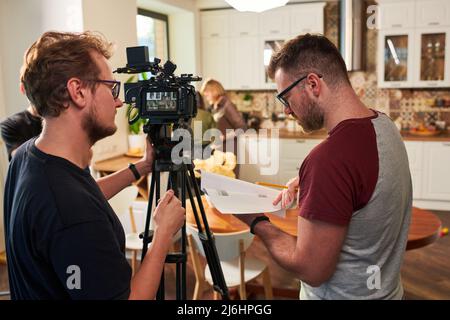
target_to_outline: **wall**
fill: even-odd
[[[6,179],[6,169],[8,165],[8,162],[6,154],[6,148],[4,144],[0,138],[0,212],[3,212],[3,202],[4,186],[4,182]],[[2,75],[3,74],[2,69],[2,60],[0,55],[0,117],[3,118],[5,114],[5,110],[4,99]],[[5,247],[4,238],[3,216],[4,215],[0,214],[0,252],[4,251]],[[1,11],[1,6],[0,9]]]
[[[110,61],[113,68],[126,65],[125,47],[137,45],[136,22],[137,5],[135,1],[131,0],[38,0],[0,0],[0,114],[1,118],[23,110],[27,107],[28,101],[19,91],[19,72],[25,50],[44,32],[49,30],[68,31],[75,31],[92,30],[99,31],[116,44],[116,53]],[[121,108],[117,114],[116,122],[119,127],[115,135],[99,142],[94,147],[94,161],[125,153],[128,149],[127,140],[128,129],[125,117],[125,108]],[[0,161],[0,177],[5,176],[7,163]],[[0,222],[0,252],[3,246],[2,226]],[[127,76],[116,76],[121,80],[126,80]],[[3,195],[3,182],[0,191]]]
[[[170,58],[177,66],[176,74],[185,73],[189,73],[198,74],[200,70],[200,42],[198,18],[199,16],[194,0],[139,0],[137,2],[138,7],[167,15],[169,19],[169,31],[170,53]]]
[[[169,31],[170,53],[170,59],[177,64],[176,74],[187,73],[197,73],[197,67],[198,65],[196,59],[196,43],[197,43],[194,30],[195,26],[194,13],[190,12],[186,13],[171,14],[169,17]]]
[[[19,0],[0,0],[0,119],[24,110],[28,105],[26,97],[19,92],[19,72],[25,50],[44,32],[49,30],[82,31],[81,0],[44,0],[39,1]],[[0,194],[3,194],[3,183],[6,173],[8,164],[5,152],[5,146],[0,144],[0,178],[2,182],[0,186]],[[0,251],[4,250],[3,223],[3,218],[0,218]],[[0,212],[3,208],[2,200],[0,201]]]
[[[2,0],[0,14],[0,56],[2,59],[3,71],[2,75],[3,79],[6,109],[4,114],[9,115],[24,110],[28,104],[26,97],[19,92],[19,71],[22,64],[23,55],[26,49],[44,32],[50,30],[80,31],[82,26],[81,17],[81,0],[65,0],[63,6],[61,1],[57,0],[27,1],[28,0]]]
[[[83,26],[84,30],[100,31],[107,39],[115,44],[115,53],[109,61],[113,70],[118,67],[122,67],[126,65],[126,47],[137,46],[136,16],[137,12],[137,6],[135,1],[131,0],[83,0]],[[106,138],[96,143],[94,147],[94,156],[93,161],[96,161],[112,157],[126,152],[128,148],[127,136],[128,134],[128,128],[126,120],[126,107],[125,105],[117,111],[116,122],[118,129],[114,135]],[[130,76],[122,75],[114,75],[117,79],[123,82],[127,80]],[[123,98],[123,87],[122,85],[121,95]]]

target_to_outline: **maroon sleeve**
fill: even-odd
[[[348,225],[354,212],[365,206],[369,201],[374,191],[378,177],[378,153],[375,134],[372,126],[362,125],[351,128],[353,130],[340,130],[339,134],[330,137],[318,146],[310,153],[301,166],[299,174],[300,181],[299,190],[299,202],[300,210],[299,215],[308,219],[315,219],[334,224],[343,225]]]

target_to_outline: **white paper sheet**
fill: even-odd
[[[222,213],[227,214],[247,214],[270,213],[285,216],[285,210],[281,208],[281,203],[275,206],[271,203],[276,198],[280,191],[274,189],[227,177],[207,172],[202,170],[201,173],[201,189],[204,192],[209,204],[214,207]]]

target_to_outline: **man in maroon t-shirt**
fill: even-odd
[[[298,193],[298,238],[292,237],[270,223],[265,215],[236,215],[250,226],[252,232],[260,237],[277,263],[297,275],[301,282],[300,299],[402,299],[403,293],[400,276],[400,269],[406,245],[412,205],[412,187],[406,150],[398,130],[387,116],[369,109],[359,100],[350,83],[345,64],[336,47],[324,36],[313,36],[308,34],[294,39],[286,43],[281,50],[272,56],[269,68],[269,75],[275,79],[279,93],[277,97],[285,107],[285,113],[294,116],[306,132],[315,131],[325,127],[328,132],[328,138],[314,148],[301,165],[299,176],[292,179],[287,190],[283,192],[274,201],[274,205],[281,201],[283,207],[294,201]]]

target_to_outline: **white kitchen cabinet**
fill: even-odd
[[[414,65],[414,87],[429,87],[433,88],[438,87],[450,87],[450,52],[449,48],[450,42],[450,27],[433,27],[431,28],[416,29],[414,43],[415,49],[414,56],[416,57]]]
[[[231,10],[222,10],[218,11],[209,11],[201,13],[201,34],[202,38],[223,38],[229,36],[229,30],[230,22],[229,24],[230,14]]]
[[[379,5],[379,25],[381,29],[398,29],[413,28],[415,23],[415,1],[407,0],[378,0]]]
[[[243,37],[231,38],[230,43],[230,65],[231,79],[229,89],[241,90],[258,89],[259,85],[258,68],[259,67],[257,53],[254,49],[258,46],[259,38],[255,36],[249,36],[247,37]]]
[[[424,145],[424,160],[423,199],[446,201],[450,201],[450,142],[426,142]]]
[[[297,176],[299,171],[300,167],[304,160],[315,146],[316,146],[323,141],[319,139],[282,139],[280,151],[280,163],[279,184],[285,184],[289,180]]]
[[[301,6],[296,6],[290,10],[290,33],[292,37],[302,34],[310,33],[315,34],[324,34],[324,16],[323,12],[326,2],[316,3],[305,4]]]
[[[405,145],[408,156],[412,182],[413,188],[413,199],[422,199],[422,191],[423,159],[424,152],[423,151],[423,142],[407,141]]]
[[[448,49],[450,38],[450,1],[446,0],[379,0],[379,10],[380,30],[378,34],[378,71],[378,85],[382,88],[427,88],[450,87],[450,53]]]
[[[450,1],[446,0],[422,0],[416,2],[416,10],[415,19],[417,27],[427,27],[446,26],[450,26]]]
[[[241,12],[233,12],[230,16],[230,37],[240,37],[255,36],[259,35],[259,17],[257,13]]]
[[[202,38],[202,78],[206,80],[208,78],[213,78],[221,82],[226,89],[230,87],[230,63],[229,38]]]
[[[285,7],[278,8],[260,13],[259,19],[260,33],[261,35],[270,37],[290,34],[290,12],[291,6],[283,6]]]
[[[414,30],[410,29],[404,30],[380,30],[378,37],[378,86],[382,88],[389,88],[393,87],[397,88],[406,87],[412,87],[413,83],[414,53]]]
[[[260,13],[245,13],[232,10],[220,10],[201,12],[202,60],[202,78],[214,77],[224,85],[225,89],[245,90],[254,89],[276,89],[275,83],[268,78],[266,70],[272,53],[280,48],[285,41],[301,33],[323,33],[324,10],[325,2],[290,5]]]
[[[264,144],[267,146],[275,146],[268,143],[269,139],[259,139],[253,138],[247,145],[246,152],[247,156],[253,160],[250,165],[247,160],[246,164],[240,166],[240,179],[251,182],[259,181],[284,185],[290,179],[297,176],[301,165],[303,161],[314,147],[318,145],[323,140],[315,139],[279,139],[279,148],[265,149]],[[275,173],[270,168],[278,168]],[[273,174],[265,174],[269,172]]]

